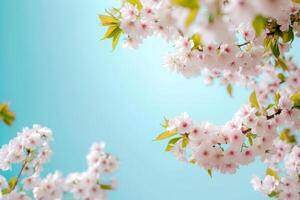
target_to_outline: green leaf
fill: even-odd
[[[265,49],[267,49],[271,48],[272,38],[270,37],[266,37],[264,40],[264,45]]]
[[[231,84],[228,84],[226,89],[228,94],[228,95],[232,97],[232,93],[233,89]]]
[[[212,178],[212,170],[210,169],[207,170],[208,175]]]
[[[249,99],[251,106],[257,109],[259,109],[259,106],[260,108],[257,98],[256,93],[257,92],[253,91],[250,96]]]
[[[283,73],[279,73],[277,76],[278,78],[281,82],[281,83],[285,82],[286,78],[284,74]]]
[[[116,18],[112,16],[108,15],[99,15],[99,18],[102,26],[108,26],[115,25],[121,22]]]
[[[137,7],[138,10],[140,10],[144,7],[143,6],[140,0],[127,0],[127,2]]]
[[[192,49],[196,49],[200,46],[202,46],[202,44],[201,39],[199,34],[193,34],[191,38],[194,44],[194,45]]]
[[[189,9],[189,13],[186,19],[185,23],[186,27],[189,27],[196,19],[200,8],[199,1],[197,0],[172,0],[171,2],[175,5],[183,7]]]
[[[112,49],[114,50],[116,47],[119,41],[120,35],[121,37],[122,30],[121,29],[117,29],[117,30],[114,34],[112,41]]]
[[[11,189],[12,191],[15,187],[17,182],[17,178],[16,177],[12,177],[9,181],[8,183],[10,191]]]
[[[278,107],[279,102],[281,95],[280,97],[280,93],[275,93],[274,98],[275,106]]]
[[[208,20],[209,24],[213,23],[214,21],[215,20],[213,15],[211,13],[208,17]]]
[[[270,108],[274,107],[275,104],[269,104],[265,109],[265,111],[269,110]]]
[[[165,116],[164,118],[164,122],[161,126],[165,128],[168,128],[169,121]]]
[[[116,25],[113,25],[109,26],[109,27],[106,32],[103,38],[101,39],[108,39],[114,37],[117,32],[118,32],[119,28],[120,27]]]
[[[3,121],[6,125],[11,126],[12,124],[15,120],[15,114],[11,111],[10,110],[9,105],[6,103],[0,103],[0,121]]]
[[[290,97],[290,98],[294,104],[294,107],[300,109],[300,91],[299,91],[295,93]]]
[[[266,175],[272,176],[277,180],[279,180],[279,177],[276,171],[275,171],[271,168],[267,168],[266,173]]]
[[[189,161],[189,163],[194,164],[196,164],[196,160],[194,159],[193,159]]]
[[[165,149],[166,152],[167,150],[167,152],[171,150],[172,150],[174,144],[175,144],[181,139],[183,138],[181,137],[177,137],[172,139],[168,142],[168,144]]]
[[[291,0],[296,3],[300,3],[300,0]]]
[[[196,20],[198,13],[199,9],[192,9],[190,10],[185,22],[185,26],[188,27]]]
[[[113,187],[111,185],[107,184],[100,184],[100,188],[104,190],[113,190]]]
[[[171,137],[177,134],[178,134],[177,130],[174,130],[170,131],[166,131],[157,136],[155,140],[158,141],[166,139]]]
[[[7,188],[3,189],[2,190],[2,195],[6,195],[10,193],[10,190]]]
[[[171,0],[171,2],[175,5],[176,5],[187,8],[192,9],[199,9],[199,1],[197,0]]]
[[[282,58],[277,58],[276,62],[276,66],[282,67],[281,68],[285,71],[289,70],[288,69],[288,67],[285,62]]]
[[[287,129],[282,129],[284,130],[280,133],[279,138],[283,141],[289,144],[297,144],[297,141],[295,136],[293,135],[291,135],[290,130],[291,129],[285,128]]]
[[[256,16],[252,22],[252,25],[256,33],[256,36],[260,36],[264,29],[266,25],[266,20],[267,22],[266,18],[260,15],[259,15],[257,16]]]
[[[189,142],[189,139],[185,136],[183,136],[182,145],[183,148],[186,148]]]
[[[270,198],[277,197],[279,193],[280,192],[273,191],[269,194],[268,195]]]
[[[247,136],[249,143],[252,147],[253,144],[252,132],[251,134],[251,132],[248,132],[246,136]]]
[[[272,53],[276,58],[279,58],[280,54],[280,52],[278,44],[278,40],[276,39],[271,43],[271,47]]]
[[[291,41],[291,43],[294,39],[294,33],[292,27],[289,27],[289,30],[282,33],[282,41],[285,43],[287,43]]]

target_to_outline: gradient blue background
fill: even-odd
[[[208,120],[221,125],[231,118],[234,113],[247,99],[248,92],[234,87],[234,98],[228,97],[224,88],[216,84],[211,87],[206,87],[200,78],[188,80],[161,67],[164,55],[172,49],[158,39],[149,39],[136,51],[119,48],[114,52],[111,51],[110,41],[100,41],[105,29],[98,26],[97,14],[103,13],[104,9],[119,4],[115,1],[93,0],[2,0],[0,6],[0,73],[1,77],[0,92],[0,101],[10,102],[12,110],[16,112],[17,119],[11,129],[0,123],[0,145],[8,142],[23,127],[38,123],[49,127],[53,130],[55,139],[52,143],[54,154],[50,163],[45,166],[45,173],[59,169],[64,173],[85,170],[85,156],[93,141],[105,141],[109,151],[118,156],[121,161],[121,167],[115,175],[119,181],[119,189],[109,195],[111,200],[159,200],[170,199],[175,200],[218,199],[241,200],[263,199],[259,193],[254,192],[249,182],[253,174],[264,174],[264,168],[258,163],[242,168],[234,175],[221,175],[215,172],[212,180],[201,168],[180,163],[171,155],[163,151],[165,142],[153,142],[153,138],[162,130],[160,124],[164,116],[172,117],[184,111],[190,113],[193,118],[199,120]],[[13,174],[5,173],[6,177]]]

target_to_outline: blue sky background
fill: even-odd
[[[38,123],[53,129],[55,139],[52,143],[54,154],[50,163],[45,166],[45,172],[51,172],[58,169],[64,173],[86,170],[85,156],[94,141],[105,141],[109,152],[118,156],[121,161],[121,166],[115,176],[119,181],[118,189],[110,194],[110,200],[151,200],[155,199],[190,200],[218,199],[239,200],[263,199],[259,193],[254,192],[250,184],[250,180],[253,174],[264,174],[264,167],[258,163],[242,168],[234,175],[222,175],[214,172],[212,180],[203,169],[178,162],[173,156],[163,151],[166,142],[154,142],[153,138],[163,130],[160,126],[164,116],[173,117],[185,111],[199,121],[208,120],[221,125],[231,118],[234,113],[248,98],[248,91],[234,87],[234,99],[227,96],[225,89],[217,84],[211,87],[206,87],[200,78],[188,80],[179,75],[170,73],[162,67],[163,56],[172,49],[158,39],[148,39],[138,51],[119,48],[112,53],[110,41],[100,41],[105,29],[99,27],[98,14],[103,13],[105,9],[118,4],[118,1],[90,0],[2,0],[0,8],[0,73],[1,77],[0,92],[0,101],[10,102],[12,110],[16,112],[17,119],[11,129],[0,123],[0,145],[8,142],[23,127]],[[7,172],[5,176],[11,176],[13,172]],[[292,51],[297,52],[298,46]]]

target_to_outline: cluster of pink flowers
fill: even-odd
[[[268,173],[264,181],[260,181],[256,176],[253,181],[255,190],[259,191],[266,195],[270,195],[279,199],[300,199],[299,177],[300,173],[300,162],[299,145],[296,138],[300,128],[300,111],[295,102],[293,96],[300,96],[299,90],[300,86],[299,81],[287,80],[281,83],[272,67],[267,66],[269,73],[263,74],[263,80],[252,85],[256,92],[253,92],[249,99],[250,103],[243,106],[237,111],[232,120],[221,126],[215,125],[208,122],[197,123],[192,120],[186,112],[178,117],[166,121],[164,125],[166,129],[158,138],[159,140],[173,137],[168,143],[166,150],[171,152],[180,160],[186,162],[194,163],[210,171],[217,170],[223,173],[235,173],[238,168],[242,165],[246,165],[254,161],[258,156],[267,165],[268,169],[274,171],[270,176]],[[299,69],[291,60],[288,65],[291,80],[299,77]],[[282,171],[278,168],[284,163],[288,178],[283,177],[279,179],[279,175]],[[287,180],[297,182],[291,186],[291,190],[283,190],[282,188]],[[274,103],[269,103],[272,98]],[[299,98],[296,103],[299,104]]]
[[[300,2],[293,0],[157,0],[123,0],[120,9],[113,9],[107,16],[103,15],[99,17],[103,26],[109,26],[104,38],[108,39],[112,38],[114,48],[122,32],[125,37],[125,47],[138,48],[144,39],[151,36],[158,36],[174,46],[174,51],[166,57],[165,67],[188,78],[202,75],[206,83],[210,84],[217,79],[222,84],[227,86],[228,93],[232,96],[232,84],[241,85],[253,91],[250,97],[250,103],[241,107],[232,120],[221,127],[208,122],[196,123],[185,113],[178,117],[165,121],[164,126],[166,130],[155,139],[160,140],[170,138],[165,151],[172,151],[179,160],[197,164],[207,169],[210,175],[214,169],[224,173],[233,173],[242,165],[247,165],[259,157],[268,167],[266,178],[262,181],[257,177],[252,181],[255,189],[266,195],[280,199],[299,199],[300,188],[299,147],[296,136],[300,127],[300,69],[287,54],[295,37],[300,35]],[[279,168],[284,162],[286,174]],[[118,36],[113,31],[118,28]]]
[[[216,169],[226,173],[234,173],[239,166],[248,164],[254,161],[256,156],[260,156],[262,160],[282,161],[285,155],[290,153],[291,149],[289,144],[284,141],[280,140],[280,134],[276,133],[287,129],[282,129],[282,125],[288,127],[290,137],[299,130],[300,122],[300,110],[292,109],[289,99],[284,96],[280,98],[279,107],[275,109],[270,109],[263,113],[263,109],[257,109],[247,105],[243,106],[235,115],[233,119],[222,126],[215,125],[208,122],[200,123],[193,122],[187,113],[184,113],[178,117],[168,120],[166,128],[170,132],[174,131],[178,134],[180,139],[170,145],[174,147],[170,149],[178,159],[185,161],[194,162],[207,169]],[[181,145],[185,138],[189,139],[187,145]],[[187,153],[191,155],[187,158]],[[190,151],[186,151],[187,147]]]
[[[57,171],[42,178],[41,175],[43,164],[49,161],[52,151],[48,143],[52,140],[52,131],[48,128],[37,125],[33,125],[32,129],[25,128],[13,139],[9,143],[2,146],[0,150],[0,170],[5,171],[9,170],[16,164],[21,165],[18,175],[8,180],[4,177],[0,175],[0,199],[7,200],[28,200],[34,198],[38,200],[57,200],[62,199],[67,195],[76,199],[95,200],[103,200],[107,199],[107,190],[115,189],[116,183],[115,179],[108,184],[101,182],[104,174],[109,174],[115,171],[118,166],[118,159],[112,155],[105,152],[104,143],[97,143],[93,144],[87,157],[88,168],[87,171],[80,173],[72,173],[65,178]]]
[[[255,175],[251,181],[254,189],[270,197],[274,196],[278,196],[278,199],[283,200],[298,200],[300,197],[300,184],[298,175],[300,170],[300,147],[295,145],[292,149],[288,144],[281,144],[279,150],[278,148],[275,156],[279,156],[281,161],[284,156],[284,162],[285,170],[279,169],[278,165],[274,165],[279,163],[279,161],[274,161],[272,170],[270,174],[271,175],[267,174],[263,180],[256,176]],[[281,178],[276,175],[279,173],[286,174],[282,177]],[[271,168],[267,169],[271,171]]]
[[[180,1],[164,0],[160,1],[154,0],[133,1],[139,3],[135,4],[130,1],[124,0],[120,9],[114,11],[112,14],[119,23],[119,27],[125,35],[125,42],[124,46],[128,47],[137,48],[144,39],[151,36],[160,36],[169,43],[175,46],[176,51],[166,57],[165,66],[171,70],[188,77],[200,76],[201,71],[207,83],[211,83],[216,78],[221,79],[221,82],[225,84],[236,83],[244,85],[255,80],[257,76],[266,70],[261,66],[265,61],[264,57],[272,55],[272,48],[267,47],[266,40],[275,47],[279,54],[283,54],[289,50],[291,42],[294,36],[291,35],[290,28],[294,30],[297,35],[300,30],[299,17],[299,4],[291,0],[278,0],[274,1],[264,0],[204,0]],[[265,27],[258,35],[256,29],[251,25],[256,16],[265,16],[265,22],[259,22]],[[185,19],[189,19],[189,14],[193,11],[199,13],[188,27],[186,26]],[[279,34],[282,38],[277,38]]]

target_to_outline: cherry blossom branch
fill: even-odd
[[[12,192],[16,187],[19,182],[22,175],[23,171],[25,168],[28,162],[29,157],[31,152],[29,151],[31,150],[27,150],[27,154],[25,160],[24,160],[20,170],[16,179],[15,183],[14,183],[12,188],[11,189]]]
[[[253,188],[268,196],[283,199],[300,199],[299,190],[291,179],[298,177],[295,173],[287,176],[288,181],[280,180],[275,167],[280,161],[285,163],[288,175],[294,170],[299,171],[298,144],[294,135],[299,128],[300,121],[299,117],[300,99],[300,68],[291,60],[285,58],[295,37],[300,35],[300,7],[298,1],[290,0],[280,0],[274,1],[262,0],[240,1],[235,0],[217,1],[188,0],[176,1],[154,1],[150,0],[140,1],[130,1],[124,0],[117,19],[104,16],[99,17],[103,26],[109,26],[104,38],[112,39],[114,48],[117,43],[118,34],[110,33],[111,29],[119,28],[126,37],[124,47],[137,48],[147,38],[151,36],[158,36],[174,46],[174,52],[168,55],[165,62],[165,67],[188,78],[202,76],[207,84],[211,84],[215,80],[226,86],[228,94],[232,95],[234,85],[239,85],[255,91],[250,97],[250,103],[240,108],[232,120],[224,125],[219,126],[206,122],[201,123],[195,122],[185,113],[178,117],[166,121],[164,125],[165,131],[158,136],[156,140],[170,139],[165,150],[172,152],[179,160],[196,164],[206,169],[211,177],[213,169],[225,173],[234,173],[240,166],[248,164],[254,161],[255,157],[259,156],[268,166],[266,179],[257,181]],[[282,189],[285,182],[293,186],[293,192],[288,188]],[[268,103],[274,94],[274,104]],[[283,126],[288,128],[278,133]],[[242,39],[245,43],[235,44]]]
[[[107,192],[116,188],[116,182],[113,178],[110,184],[104,184],[105,182],[102,177],[103,174],[110,174],[116,170],[118,166],[118,161],[116,157],[110,154],[105,152],[105,147],[104,143],[94,143],[91,147],[89,154],[87,156],[88,169],[84,172],[71,173],[65,178],[58,172],[48,174],[45,178],[41,178],[40,174],[42,170],[42,165],[48,161],[52,152],[48,143],[52,138],[52,133],[50,129],[36,125],[34,125],[32,129],[26,128],[7,144],[2,146],[0,149],[0,170],[6,171],[10,169],[12,164],[21,164],[21,167],[16,178],[12,178],[6,182],[6,178],[0,175],[0,198],[4,200],[17,199],[30,199],[30,195],[36,199],[43,199],[47,200],[58,199],[62,199],[64,195],[76,196],[76,198],[87,199],[93,199],[106,200]],[[28,173],[23,178],[25,168]]]

